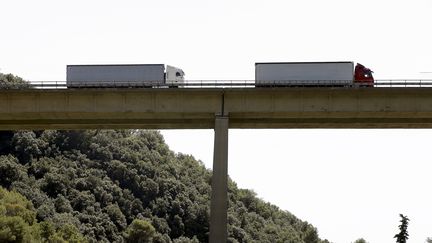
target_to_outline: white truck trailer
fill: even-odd
[[[66,82],[68,88],[91,87],[165,87],[177,87],[184,82],[184,73],[182,69],[167,65],[165,70],[165,64],[114,64],[112,65],[67,65],[67,75]]]
[[[336,86],[348,86],[357,83],[368,86],[373,85],[372,71],[366,68],[362,65],[358,63],[354,71],[354,62],[272,62],[268,63],[255,63],[255,84],[257,87],[282,86]]]

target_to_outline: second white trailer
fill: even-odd
[[[271,62],[267,63],[255,63],[255,78],[256,86],[283,86],[322,85],[334,84],[337,85],[349,85],[353,83],[353,78],[354,62]]]

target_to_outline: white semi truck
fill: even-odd
[[[256,63],[255,66],[255,83],[256,87],[267,87],[272,86],[276,87],[281,86],[322,86],[348,86],[356,84],[367,86],[373,86],[374,81],[371,70],[358,63],[354,69],[354,62],[345,61],[343,62],[278,62]]]
[[[184,79],[185,73],[180,69],[172,66],[161,64],[115,64],[111,65],[67,65],[67,77],[66,79],[67,87],[71,88],[90,87],[177,87],[184,83]]]

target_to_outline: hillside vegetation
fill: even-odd
[[[6,74],[0,73],[0,89],[16,89],[31,88],[31,86],[28,82],[21,78],[12,74]]]
[[[180,243],[208,241],[211,185],[211,171],[191,156],[172,152],[165,143],[160,133],[156,131],[132,130],[101,130],[63,131],[47,130],[45,131],[20,131],[16,132],[0,131],[0,205],[0,242],[169,242]],[[316,228],[306,222],[300,220],[293,215],[257,198],[253,191],[238,188],[234,182],[229,180],[229,207],[228,220],[229,242],[260,242],[316,243],[327,242],[319,239]],[[18,78],[12,75],[9,79]]]

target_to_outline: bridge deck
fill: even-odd
[[[229,128],[427,128],[432,127],[432,88],[273,88],[197,89],[191,88],[165,89],[61,89],[0,90],[0,130],[35,129],[87,129],[120,128],[179,129],[190,128],[214,128],[215,115],[225,115],[229,117]]]

